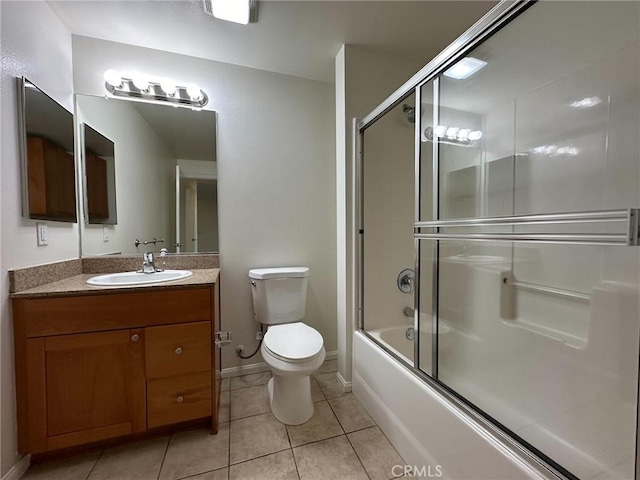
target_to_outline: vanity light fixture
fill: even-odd
[[[153,103],[164,102],[177,106],[190,107],[197,110],[205,106],[208,102],[208,96],[199,86],[193,83],[183,86],[168,78],[152,79],[142,74],[126,75],[112,69],[104,72],[105,88],[110,94],[117,97],[126,97],[136,101],[149,102]]]
[[[422,136],[422,142],[433,141],[435,137],[438,142],[448,144],[468,147],[473,146],[474,142],[482,138],[483,134],[480,130],[472,130],[468,128],[461,128],[453,126],[449,127],[443,125],[439,125],[434,128],[430,126],[424,129]]]
[[[462,80],[471,76],[487,65],[487,62],[471,57],[465,57],[443,73],[444,76],[458,80]]]

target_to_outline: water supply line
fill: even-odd
[[[242,359],[249,359],[256,355],[260,349],[264,338],[263,328],[263,324],[261,324],[260,327],[260,339],[258,344],[255,350],[251,355],[245,356],[242,354],[243,350],[244,349],[239,346],[235,349],[237,356]]]

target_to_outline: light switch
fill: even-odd
[[[109,240],[109,229],[107,226],[103,226],[103,242],[108,242]]]
[[[37,236],[37,246],[44,246],[48,245],[48,227],[46,223],[42,222],[36,222]]]

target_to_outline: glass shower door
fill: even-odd
[[[437,163],[431,191],[436,191],[436,216],[420,215],[416,237],[420,245],[420,296],[436,293],[437,350],[420,351],[420,368],[569,473],[580,478],[633,478],[635,465],[638,365],[640,330],[640,253],[637,246],[627,246],[630,209],[640,208],[640,91],[639,4],[635,2],[539,2],[510,23],[422,89],[424,98],[431,92],[434,116],[422,115],[421,164]],[[422,288],[436,279],[436,286],[423,294]],[[420,200],[428,187],[422,182]]]

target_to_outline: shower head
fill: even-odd
[[[415,123],[415,108],[407,104],[403,104],[402,106],[402,110],[406,115],[407,120],[411,123]]]

